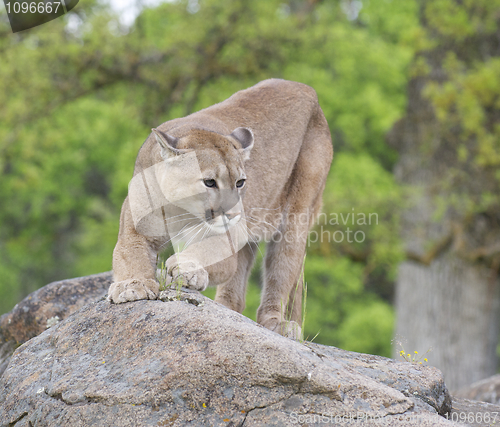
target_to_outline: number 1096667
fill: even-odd
[[[59,8],[62,7],[60,2],[6,2],[5,5],[8,14],[13,13],[17,14],[21,13],[25,14],[30,13],[48,14],[57,13]]]

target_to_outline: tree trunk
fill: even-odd
[[[500,324],[499,313],[500,296],[498,279],[488,268],[462,261],[452,256],[446,256],[432,262],[429,266],[410,261],[405,262],[400,266],[397,283],[396,296],[396,338],[402,342],[406,353],[413,355],[415,350],[419,352],[419,356],[428,358],[429,364],[438,368],[443,372],[448,389],[454,390],[494,374],[497,366],[496,346]],[[394,349],[397,354],[401,349],[397,346]],[[428,349],[432,349],[425,357],[424,354]]]
[[[498,166],[494,164],[495,157],[490,153],[490,163],[479,155],[487,145],[482,135],[489,135],[489,141],[497,141],[494,128],[498,123],[498,106],[490,106],[490,99],[499,100],[500,90],[490,87],[479,76],[486,74],[499,55],[500,26],[497,21],[486,25],[492,15],[483,12],[490,3],[486,0],[469,3],[453,0],[444,0],[438,3],[455,13],[453,20],[460,16],[469,21],[471,32],[467,36],[446,26],[445,13],[436,16],[435,1],[420,1],[421,25],[432,43],[417,55],[413,76],[408,86],[408,103],[406,116],[394,125],[387,140],[399,153],[394,176],[409,189],[409,205],[402,217],[403,240],[406,247],[407,260],[400,267],[396,285],[396,341],[402,341],[406,354],[414,355],[415,349],[421,355],[429,349],[428,363],[442,370],[449,389],[454,390],[496,373],[497,361],[496,351],[500,324],[500,282],[499,277],[500,255],[500,211]],[[473,118],[463,107],[465,101],[460,96],[465,93],[468,97],[466,102],[475,106],[478,116]],[[401,348],[395,345],[394,356],[398,356]]]

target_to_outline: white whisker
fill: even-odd
[[[256,256],[255,252],[252,248],[252,244],[256,246],[262,256],[263,256],[263,254],[258,243],[258,241],[256,237],[250,234],[249,230],[247,226],[240,222],[240,223],[237,224],[237,226],[242,228],[242,230],[246,235],[247,243],[254,257]]]
[[[169,239],[163,244],[161,246],[161,250],[162,250],[174,239],[176,239],[183,234],[189,233],[191,231],[196,227],[196,225],[192,226],[186,230],[186,227],[188,227],[191,225],[188,223],[176,234]]]
[[[168,220],[176,218],[183,216],[189,215],[194,217],[195,215],[191,214],[193,213],[187,212],[185,213],[184,213],[177,215],[169,217],[166,219]]]
[[[280,232],[280,230],[270,223],[266,221],[262,220],[258,220],[254,218],[247,216],[246,219],[248,221],[252,224],[258,226],[259,228],[260,224],[261,223],[262,223],[271,227],[277,232]]]
[[[176,221],[170,222],[167,218],[166,224],[167,222],[167,227],[177,223],[181,223],[187,221],[194,220],[198,219],[197,218],[193,216],[192,218],[188,218],[180,219]]]
[[[261,208],[255,207],[251,208],[250,211],[255,210],[265,210],[274,211],[282,208],[281,207],[280,205],[279,207],[272,209],[274,208],[267,208],[259,207]]]
[[[202,223],[197,226],[201,228],[189,239],[189,240],[184,246],[182,250],[186,249],[193,241],[196,237],[203,229],[205,225]]]
[[[201,239],[201,241],[204,240],[207,235],[211,229],[211,226],[209,224],[205,223],[204,226],[205,227],[205,231]]]

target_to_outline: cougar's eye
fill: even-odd
[[[217,186],[217,184],[215,180],[213,179],[206,179],[203,181],[205,186],[209,188],[216,188]]]
[[[236,182],[236,186],[237,188],[241,188],[243,187],[245,183],[245,179],[241,179]]]

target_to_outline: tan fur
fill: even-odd
[[[307,234],[321,206],[321,198],[333,153],[329,129],[313,89],[303,84],[273,79],[264,81],[246,90],[238,92],[227,100],[186,117],[169,121],[158,127],[159,132],[177,141],[176,149],[183,153],[194,152],[202,175],[211,174],[220,185],[220,189],[207,188],[207,198],[199,201],[186,198],[170,205],[167,215],[173,216],[176,209],[195,211],[202,219],[202,205],[208,203],[222,191],[229,197],[242,198],[242,204],[224,210],[225,221],[240,214],[251,239],[248,243],[243,242],[241,250],[232,252],[222,260],[210,265],[205,256],[218,254],[225,249],[218,245],[219,234],[190,248],[167,259],[167,272],[172,279],[181,276],[188,287],[200,290],[209,285],[217,285],[216,301],[240,313],[244,309],[247,280],[253,264],[257,245],[252,239],[268,239],[264,264],[264,284],[257,319],[260,324],[283,335],[299,338],[300,334],[302,285],[300,277],[307,241]],[[157,298],[159,289],[156,279],[156,255],[171,235],[145,236],[137,231],[131,209],[130,194],[123,204],[118,241],[113,254],[114,282],[109,289],[109,300],[116,303]],[[173,155],[169,147],[162,148],[160,139],[152,133],[141,147],[136,161],[134,173],[135,177],[154,166],[163,167],[166,158]],[[203,184],[192,179],[198,172],[187,171],[177,182],[167,174],[157,173],[159,184],[167,198],[176,196],[185,184],[187,193]],[[254,139],[253,146],[245,151],[232,132],[239,127],[251,129]],[[242,190],[235,188],[235,181],[246,174],[246,182]],[[231,229],[240,230],[244,227],[235,226]]]

